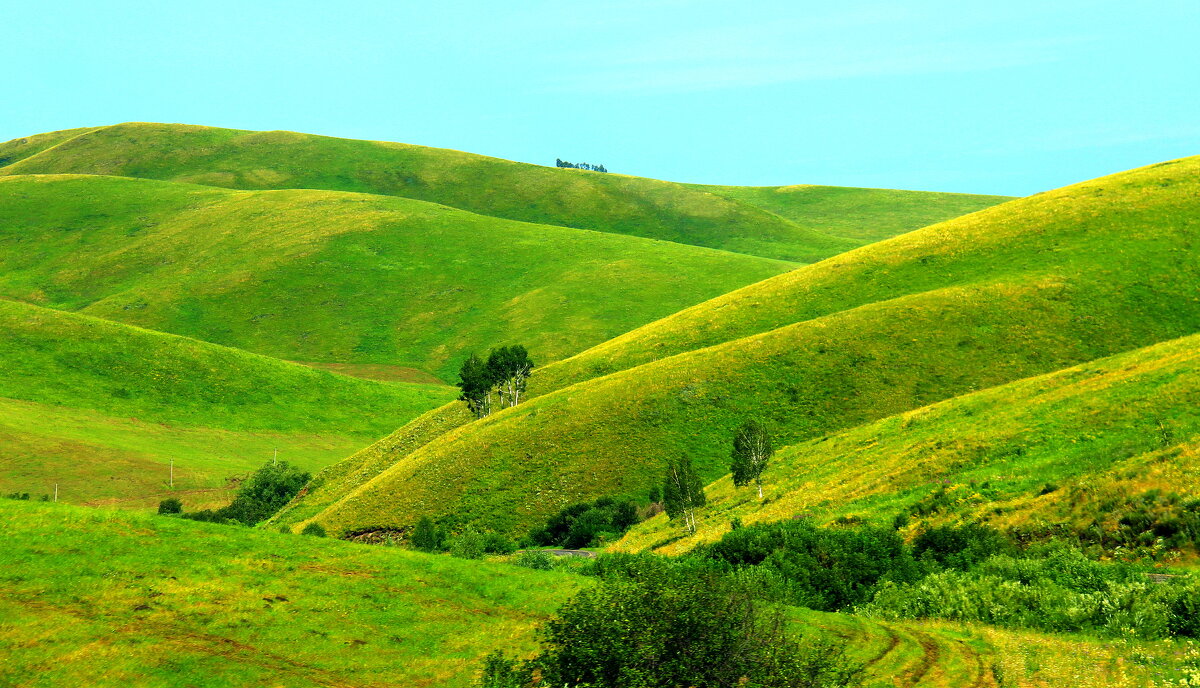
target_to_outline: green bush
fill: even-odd
[[[548,519],[544,526],[532,530],[526,539],[535,546],[559,547],[571,549],[578,549],[603,543],[618,537],[639,521],[637,506],[630,500],[619,501],[610,497],[603,497],[592,502],[569,505]]]
[[[465,559],[481,559],[485,553],[485,536],[473,530],[467,530],[452,538],[449,543],[449,550],[452,556]]]
[[[310,522],[301,530],[301,534],[304,535],[318,537],[326,537],[327,534],[325,529],[319,524],[315,522]]]
[[[168,498],[160,501],[157,512],[160,515],[165,515],[180,514],[183,510],[181,501],[176,498]]]
[[[742,588],[719,576],[697,576],[689,578],[661,578],[613,580],[583,591],[560,607],[556,616],[541,629],[541,653],[523,665],[492,656],[484,666],[484,685],[501,688],[532,685],[534,672],[541,674],[542,685],[601,686],[608,688],[675,688],[679,686],[754,686],[758,688],[830,688],[857,685],[861,668],[847,661],[842,647],[823,640],[798,640],[784,632],[787,625],[780,610],[763,606]]]
[[[550,570],[556,568],[556,557],[548,552],[543,550],[525,550],[517,553],[513,560],[514,564],[527,568],[537,570]]]
[[[411,545],[418,550],[431,553],[444,550],[444,533],[438,528],[430,517],[424,516],[417,521],[410,539]]]
[[[787,584],[792,603],[824,611],[844,609],[868,601],[876,585],[885,580],[907,581],[919,578],[919,568],[897,533],[891,529],[873,528],[818,528],[804,521],[792,521],[753,525],[729,531],[720,541],[696,551],[698,555],[728,564],[735,569],[759,567],[775,571]]]
[[[516,543],[510,538],[500,533],[490,532],[483,535],[483,549],[485,553],[503,555],[511,554],[516,551],[517,547]]]

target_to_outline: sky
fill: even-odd
[[[1024,195],[1200,151],[1200,0],[1140,2],[1102,0],[857,2],[624,0],[523,2],[271,1],[93,1],[33,3],[1,2],[0,141],[51,130],[134,121],[174,122],[258,130],[275,129],[437,146],[552,166],[556,158],[605,165],[610,171],[687,182],[747,185],[821,184]]]

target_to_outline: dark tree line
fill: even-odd
[[[490,414],[493,393],[498,395],[503,406],[512,407],[518,404],[525,390],[527,380],[534,366],[534,362],[523,345],[500,347],[491,351],[486,361],[473,353],[463,362],[459,372],[460,380],[457,384],[461,391],[460,400],[465,401],[475,417],[482,418]]]
[[[556,167],[561,168],[568,168],[594,171],[604,173],[608,172],[604,165],[594,165],[587,163],[571,163],[560,159],[556,159]]]

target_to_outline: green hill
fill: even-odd
[[[456,390],[442,386],[365,381],[180,337],[21,303],[0,300],[0,492],[51,493],[58,483],[61,500],[75,502],[129,500],[142,505],[166,494],[170,461],[176,464],[176,488],[190,501],[223,499],[227,479],[259,467],[279,450],[281,458],[311,470],[321,468],[421,413],[454,397]]]
[[[526,655],[534,650],[534,628],[590,579],[558,571],[534,571],[504,564],[427,555],[398,549],[111,511],[0,500],[0,521],[5,524],[5,544],[0,554],[0,684],[45,687],[160,685],[228,687],[252,685],[315,686],[472,686],[482,657],[493,650]],[[1180,645],[1168,642],[1106,641],[937,623],[884,623],[849,615],[790,610],[796,630],[829,634],[847,642],[850,656],[866,665],[867,687],[942,688],[991,685],[998,674],[1027,685],[1148,685],[1153,676],[1179,676]],[[1141,663],[1122,661],[1136,651]]]
[[[1191,479],[1200,464],[1200,335],[1194,335],[986,390],[794,445],[778,452],[764,478],[764,500],[760,502],[752,488],[735,489],[728,475],[706,488],[709,500],[695,537],[678,538],[682,531],[660,516],[636,526],[617,547],[636,551],[669,541],[665,551],[682,551],[725,534],[733,517],[746,524],[784,520],[802,515],[826,522],[839,517],[890,525],[897,514],[928,510],[926,521],[965,519],[1041,536],[1069,531],[1086,536],[1089,529],[1098,528],[1117,544],[1122,518],[1147,507],[1161,518],[1200,496],[1200,485]],[[909,529],[916,529],[921,518],[913,515]]]
[[[456,151],[393,143],[349,140],[285,132],[257,132],[182,125],[129,123],[112,126],[65,132],[0,144],[1,174],[77,173],[137,177],[243,189],[321,189],[391,195],[423,200],[500,218],[653,238],[790,261],[813,262],[865,243],[822,207],[811,217],[802,210],[787,213],[741,201],[737,195],[651,179],[524,164]],[[889,208],[898,199],[886,192],[861,199],[874,228],[863,236],[916,229],[933,216],[943,220],[946,212],[968,212],[997,203],[997,197],[968,197],[949,205],[939,194],[908,195],[893,214]],[[929,210],[919,209],[928,197]],[[838,232],[825,232],[826,224]]]
[[[0,176],[0,294],[296,361],[417,368],[450,381],[465,354],[507,342],[525,343],[539,362],[559,359],[686,306],[792,268],[788,263],[648,239],[496,219],[411,199],[322,191],[234,191],[173,183],[101,176]]]
[[[688,186],[760,208],[803,226],[828,234],[865,243],[878,241],[923,227],[981,210],[1014,199],[1004,196],[988,196],[967,194],[811,185],[796,185],[773,187],[750,187],[703,185]]]
[[[779,444],[800,442],[964,394],[1200,331],[1199,266],[1194,246],[1200,227],[1200,157],[1145,168],[1013,202],[898,237],[738,290],[617,338],[544,370],[533,381],[535,399],[429,439],[406,428],[375,446],[391,463],[369,460],[338,488],[337,502],[315,515],[305,512],[303,498],[292,510],[338,531],[410,524],[421,514],[508,530],[521,530],[565,504],[605,494],[641,494],[657,480],[664,457],[682,452],[692,456],[710,480],[725,473],[732,430],[746,417],[757,416],[777,428]]]

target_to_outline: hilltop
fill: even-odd
[[[456,390],[442,386],[361,380],[182,337],[160,333],[80,315],[0,299],[0,448],[0,483],[9,491],[49,494],[57,482],[62,501],[131,500],[140,505],[167,494],[168,464],[175,460],[177,493],[191,502],[223,498],[227,479],[269,462],[277,448],[282,458],[309,470],[319,469],[428,409],[453,398]]]
[[[686,306],[793,268],[789,263],[636,237],[497,219],[412,199],[312,190],[240,191],[138,179],[81,175],[0,176],[0,294],[51,307],[75,311],[296,361],[412,368],[450,381],[467,353],[514,340],[526,344],[541,363],[559,359]]]
[[[0,174],[86,174],[137,177],[240,189],[321,189],[398,196],[432,202],[498,218],[652,238],[796,262],[813,262],[866,243],[854,233],[870,236],[916,229],[934,219],[943,219],[998,203],[999,197],[963,196],[948,204],[944,195],[909,192],[899,207],[893,192],[856,190],[863,226],[847,230],[845,219],[830,218],[827,207],[817,203],[811,216],[805,210],[808,199],[795,196],[782,204],[793,209],[781,213],[778,201],[764,206],[733,193],[644,178],[531,165],[450,150],[395,143],[350,140],[279,131],[259,132],[172,124],[128,123],[89,129],[68,130],[0,144]]]
[[[299,500],[291,513],[316,520],[338,532],[408,524],[421,514],[517,532],[565,504],[606,494],[642,495],[657,479],[665,455],[691,454],[708,480],[725,474],[732,430],[746,417],[757,416],[777,428],[779,445],[800,442],[955,397],[1200,331],[1200,304],[1194,295],[1200,269],[1193,247],[1199,228],[1200,157],[1128,172],[1023,199],[897,237],[737,290],[616,338],[539,372],[531,383],[534,399],[467,425],[428,413],[417,428],[404,428],[375,446],[373,457],[356,456],[358,471],[341,471],[337,493],[322,498],[331,505],[314,514]]]

